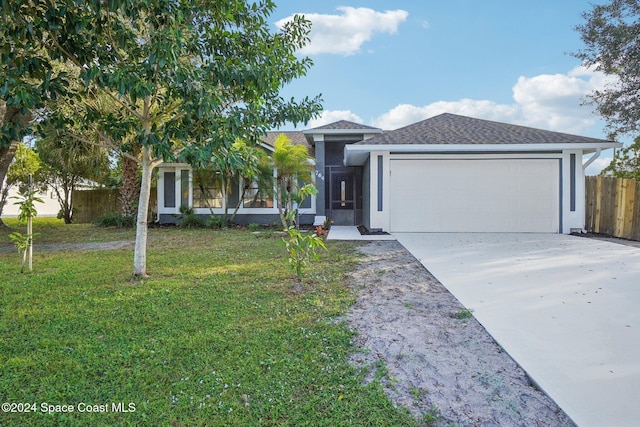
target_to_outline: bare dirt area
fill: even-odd
[[[100,251],[122,249],[133,248],[135,242],[127,240],[119,240],[121,241],[98,242],[72,243],[67,243],[37,244],[34,249],[39,252],[71,251]],[[5,244],[7,245],[0,245],[0,253],[15,251],[16,249],[14,245]]]
[[[460,425],[479,426],[574,426],[572,422],[554,402],[531,384],[525,373],[458,301],[407,251],[397,241],[368,242],[359,248],[364,257],[357,270],[351,274],[350,284],[357,293],[357,301],[347,315],[349,326],[357,331],[355,344],[359,351],[352,356],[352,363],[361,368],[370,367],[369,380],[380,378],[387,392],[395,404],[405,406],[427,425],[440,426]]]

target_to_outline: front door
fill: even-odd
[[[356,194],[356,182],[354,168],[336,167],[332,167],[330,172],[329,191],[329,217],[335,225],[356,225],[356,207],[357,203]]]

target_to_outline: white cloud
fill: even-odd
[[[464,99],[457,101],[440,101],[423,106],[416,106],[404,104],[396,106],[373,121],[373,125],[385,129],[395,129],[445,112],[470,116],[484,119],[517,124],[570,133],[582,133],[594,125],[597,119],[589,107],[582,106],[585,96],[596,89],[603,88],[611,79],[592,69],[578,67],[565,74],[541,75],[533,77],[520,77],[513,87],[513,104],[499,104],[489,100],[480,100]]]
[[[360,51],[362,45],[371,39],[374,33],[380,33],[395,34],[400,23],[404,22],[408,16],[408,12],[401,10],[394,10],[379,12],[369,8],[358,8],[342,6],[336,9],[343,13],[339,15],[317,14],[303,14],[312,24],[310,35],[311,42],[301,50],[302,54],[308,55],[324,53],[348,55],[352,55]],[[293,15],[276,22],[277,27],[281,27],[287,22],[293,20]]]
[[[361,124],[365,123],[359,116],[352,112],[348,110],[338,110],[332,111],[328,110],[324,110],[321,114],[319,118],[311,120],[309,123],[308,128],[313,128],[336,122],[336,121],[345,120]]]
[[[513,121],[517,112],[513,106],[504,105],[500,105],[488,100],[480,100],[464,99],[459,101],[440,101],[421,107],[405,104],[401,104],[374,120],[372,125],[387,130],[392,130],[444,113],[449,113],[463,115],[491,120],[502,121]]]
[[[585,172],[587,176],[597,175],[605,168],[609,165],[612,160],[612,157],[605,157],[596,159],[593,163],[588,166]],[[591,154],[584,157],[583,162],[585,162],[594,154]]]

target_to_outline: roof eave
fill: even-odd
[[[354,144],[345,146],[344,157],[344,163],[348,166],[362,165],[366,162],[369,153],[373,151],[386,151],[394,153],[422,153],[426,154],[431,153],[451,154],[460,153],[505,152],[560,152],[564,150],[582,150],[584,154],[592,153],[598,149],[621,148],[624,144],[610,141],[599,143],[551,143],[517,144]]]
[[[366,128],[359,128],[357,129],[316,129],[302,130],[303,134],[308,135],[340,135],[363,134],[378,134],[382,133],[382,129]]]

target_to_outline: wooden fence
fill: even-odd
[[[586,177],[585,187],[586,197],[586,227],[588,232],[596,233],[640,241],[640,182],[630,179],[615,178],[598,176],[594,177]]]
[[[73,194],[73,209],[74,207],[73,219],[74,223],[88,223],[103,215],[113,212],[119,212],[121,207],[119,190],[105,189],[97,189],[93,190],[76,190]],[[150,211],[155,212],[157,197],[156,189],[152,187],[149,208]],[[156,219],[150,216],[149,221]]]

